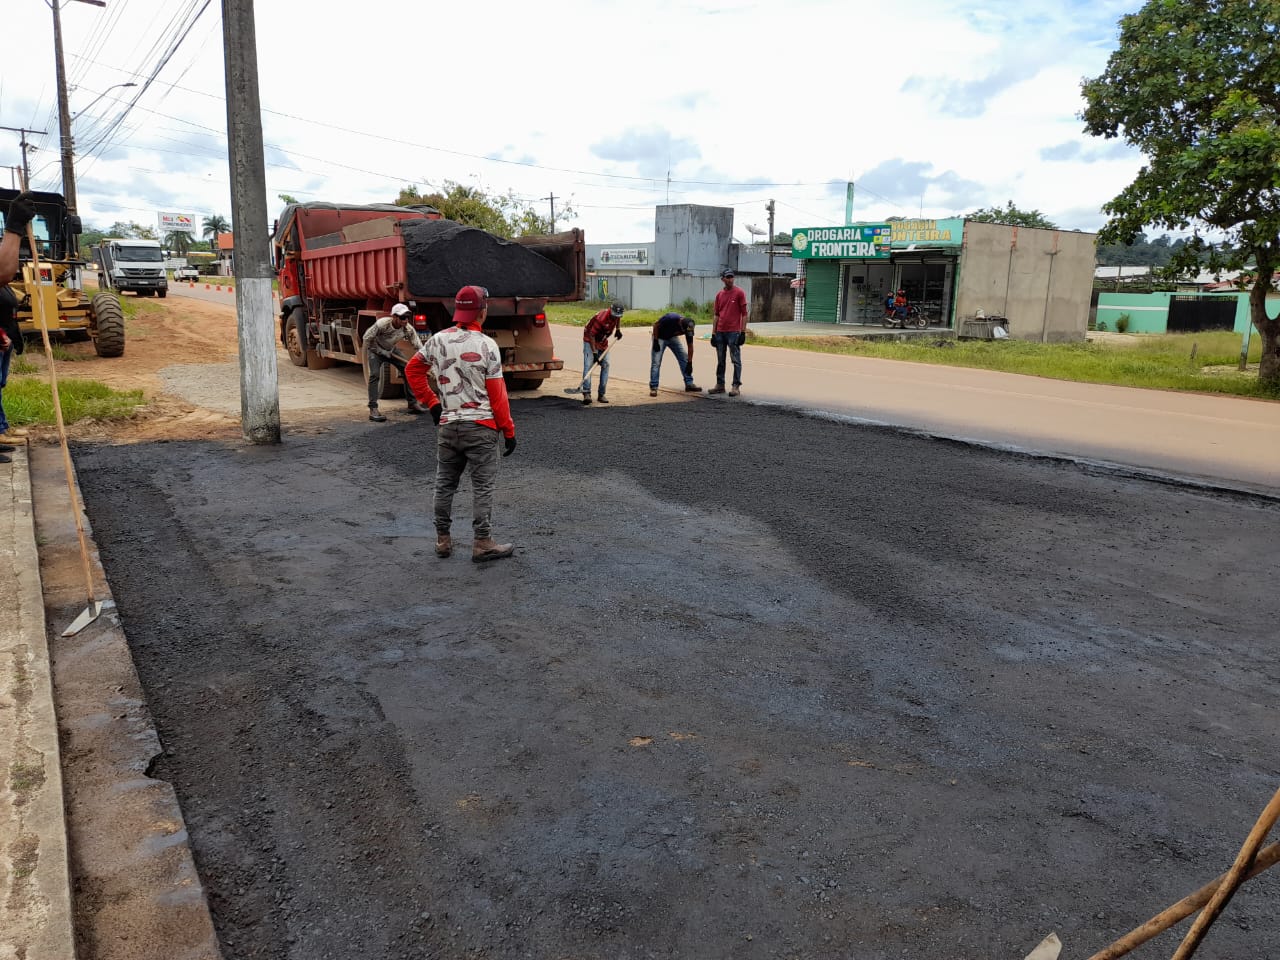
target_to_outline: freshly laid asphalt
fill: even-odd
[[[1276,779],[1265,712],[1277,601],[1254,590],[1250,571],[1277,568],[1276,504],[1199,488],[1280,493],[1280,421],[1272,404],[746,347],[746,398],[835,416],[843,425],[737,404],[647,402],[647,331],[637,330],[614,350],[615,393],[635,406],[583,409],[554,395],[517,403],[522,442],[501,483],[520,557],[496,574],[459,564],[446,605],[413,598],[441,581],[425,528],[406,535],[390,510],[370,518],[358,505],[369,490],[423,504],[420,422],[291,438],[277,459],[213,443],[89,449],[94,524],[109,529],[108,574],[135,611],[126,627],[168,750],[157,774],[175,782],[228,956],[343,957],[342,942],[370,942],[369,956],[772,956],[1020,955],[1051,927],[1092,950],[1224,868]],[[38,824],[40,897],[8,900],[33,956],[68,939],[64,831],[21,797],[2,840],[25,874],[22,822]],[[1276,927],[1275,880],[1259,880],[1236,899],[1210,941],[1235,958],[1263,957]],[[855,425],[866,421],[1075,460],[1080,467],[1006,456]],[[31,532],[29,499],[17,493],[0,544],[20,568]],[[18,675],[48,673],[47,655],[9,630]],[[362,590],[369,568],[385,571],[395,601],[387,613]],[[580,355],[580,328],[553,328],[569,374]],[[330,378],[304,406],[346,397],[353,378]],[[167,646],[157,638],[188,619],[200,625],[190,642]],[[220,717],[227,676],[249,719]],[[216,757],[196,727],[203,722],[237,748]],[[215,467],[190,511],[191,464]],[[39,727],[6,725],[0,735],[20,748],[49,718]],[[1192,482],[1179,490],[1126,478],[1127,471]],[[709,386],[714,350],[700,340],[697,379]],[[226,488],[262,491],[260,511],[225,495]],[[636,779],[633,756],[652,757],[653,783]],[[195,677],[184,687],[179,659],[196,655]],[[37,792],[57,808],[58,783],[47,778]],[[245,587],[257,612],[225,601]],[[48,709],[28,696],[16,721]],[[276,610],[283,630],[264,625],[261,610]],[[186,614],[222,610],[222,625]],[[313,622],[316,650],[298,637]],[[669,357],[663,385],[679,386]],[[145,505],[116,514],[116,499]]]

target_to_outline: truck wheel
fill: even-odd
[[[106,358],[123,356],[125,344],[124,316],[119,300],[113,295],[100,293],[92,299],[93,332],[96,352],[98,356]]]
[[[305,326],[305,315],[301,309],[296,309],[291,314],[286,329],[286,347],[291,362],[296,366],[304,367],[308,366]]]
[[[384,400],[404,398],[404,384],[392,382],[391,378],[392,364],[384,363],[380,369],[378,391],[378,398]]]
[[[539,390],[545,381],[541,378],[530,378],[512,377],[507,380],[510,390]]]

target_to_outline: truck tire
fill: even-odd
[[[160,298],[166,298],[167,294],[167,289],[161,289],[156,291],[156,295]]]
[[[308,367],[308,362],[305,323],[305,313],[299,309],[292,312],[286,326],[285,343],[290,360],[293,365],[301,367]]]
[[[544,378],[533,378],[511,377],[507,380],[510,390],[536,390],[540,389],[544,382]]]
[[[380,369],[378,389],[378,397],[382,400],[399,399],[404,397],[405,384],[393,383],[391,379],[392,364],[384,363]]]
[[[123,312],[117,296],[100,293],[92,299],[93,331],[95,350],[98,356],[106,358],[119,357],[123,355],[125,346],[125,333]]]

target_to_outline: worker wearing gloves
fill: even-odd
[[[390,315],[379,319],[365,331],[363,338],[368,374],[368,401],[370,421],[382,423],[387,419],[379,410],[378,398],[381,373],[384,364],[391,364],[404,373],[407,362],[396,353],[396,345],[403,340],[409,341],[416,351],[423,346],[422,340],[410,323],[411,314],[410,307],[400,302],[391,307]],[[421,414],[427,412],[416,400],[411,391],[406,391],[408,413]]]
[[[479,563],[510,557],[514,552],[513,544],[498,544],[491,536],[491,511],[499,464],[498,443],[502,437],[504,458],[516,449],[515,431],[504,382],[498,344],[481,331],[488,309],[488,292],[482,287],[467,285],[455,297],[454,325],[432,336],[411,358],[405,370],[406,379],[417,400],[428,408],[438,426],[434,514],[437,535],[436,554],[443,559],[452,555],[451,524],[452,502],[464,470],[470,469],[474,497],[472,561]],[[432,390],[428,377],[434,373],[440,396]]]
[[[735,285],[733,271],[726,269],[721,274],[724,286],[717,294],[714,303],[714,317],[711,342],[717,353],[716,384],[708,394],[725,394],[726,352],[732,361],[733,369],[732,389],[728,392],[730,396],[738,396],[741,388],[741,346],[745,343],[748,307],[744,291]]]
[[[25,436],[25,431],[11,432],[3,407],[2,394],[6,383],[13,354],[22,352],[24,346],[16,316],[18,300],[9,285],[19,268],[21,243],[28,226],[36,211],[31,195],[26,191],[13,198],[4,214],[4,228],[0,236],[0,463],[11,462],[8,454],[14,451],[14,446],[6,442],[10,437]]]
[[[594,364],[598,363],[600,368],[600,380],[597,401],[607,404],[606,389],[609,374],[609,359],[607,354],[610,334],[622,340],[620,321],[625,309],[621,303],[615,301],[611,306],[596,313],[585,327],[583,341],[584,371],[582,385],[583,405],[591,405],[591,371]]]
[[[686,392],[701,392],[702,388],[693,383],[692,368],[695,325],[693,319],[674,312],[668,312],[658,319],[652,327],[653,348],[650,374],[649,395],[656,398],[662,360],[666,350],[670,350],[676,358],[684,380]],[[687,356],[685,346],[680,342],[682,335],[687,345]]]

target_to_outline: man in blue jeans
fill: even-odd
[[[692,363],[695,325],[692,319],[671,311],[658,319],[652,329],[653,348],[650,375],[650,396],[656,398],[662,360],[668,348],[676,358],[685,384],[685,392],[701,392],[702,388],[693,384]],[[682,335],[687,343],[687,356],[685,346],[679,341]]]
[[[717,293],[714,303],[714,315],[711,342],[717,353],[716,384],[708,394],[725,394],[726,352],[733,365],[733,378],[729,396],[739,396],[742,376],[741,346],[745,343],[748,312],[748,307],[744,291],[735,285],[733,271],[726,269],[721,274],[723,289]]]

